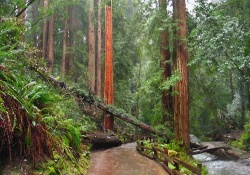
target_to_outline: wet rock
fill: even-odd
[[[105,133],[99,132],[95,132],[93,133],[87,134],[86,139],[85,137],[84,141],[92,144],[92,147],[93,149],[108,148],[119,146],[122,144],[121,140],[115,135],[112,133]]]
[[[196,136],[190,134],[190,144],[191,148],[196,148],[204,146],[202,144]]]

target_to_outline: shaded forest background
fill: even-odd
[[[44,124],[56,125],[55,120],[63,121],[54,133],[58,136],[66,131],[62,128],[68,127],[67,132],[73,135],[80,135],[80,130],[89,133],[95,126],[88,117],[80,112],[82,106],[78,106],[73,98],[66,95],[60,94],[40,80],[38,75],[29,70],[30,65],[43,70],[69,85],[78,89],[87,90],[103,99],[104,63],[105,44],[104,39],[105,16],[104,6],[110,2],[99,0],[71,0],[49,0],[31,1],[30,5],[25,1],[18,0],[8,1],[2,0],[0,6],[1,25],[0,30],[0,42],[1,84],[1,116],[5,116],[6,108],[4,101],[20,102],[26,113],[35,117],[27,121],[23,139],[27,139],[32,129],[40,134],[38,125],[31,126],[32,122]],[[250,145],[250,36],[250,26],[249,22],[250,10],[250,2],[246,0],[231,0],[215,1],[197,0],[194,10],[186,13],[187,17],[187,38],[181,38],[188,46],[189,90],[190,132],[204,138],[209,132],[223,129],[228,130],[245,130],[245,134],[238,145],[249,149]],[[115,0],[112,2],[113,10],[114,93],[114,105],[122,108],[140,120],[169,135],[173,135],[173,114],[169,111],[165,111],[164,100],[166,96],[174,98],[179,93],[172,88],[182,79],[180,72],[173,70],[174,41],[176,40],[174,33],[177,23],[173,21],[172,1],[164,1]],[[116,119],[117,132],[133,134],[141,131]],[[163,62],[162,43],[162,35],[167,31],[169,44],[165,47],[169,52],[169,60]],[[79,140],[64,137],[64,142],[73,145],[75,150],[79,149]],[[42,150],[49,155],[48,151],[52,143],[47,135],[45,139],[47,144],[39,147],[38,150]],[[172,70],[170,77],[163,77],[164,68],[163,64]],[[96,116],[97,120],[101,120],[98,112],[90,108],[90,114]],[[77,123],[81,123],[78,131],[72,128]],[[6,99],[6,90],[14,99]],[[23,147],[24,153],[33,151]],[[27,6],[25,13],[18,13]],[[20,124],[23,119],[17,117]],[[39,118],[39,114],[46,118]],[[3,129],[7,127],[0,124]],[[75,157],[69,153],[70,157]]]
[[[242,0],[237,2],[232,0],[213,2],[199,0],[191,13],[187,12],[189,58],[190,80],[190,119],[191,129],[195,134],[202,135],[209,131],[224,128],[242,129],[249,120],[250,97],[249,66],[249,23],[247,19],[249,12],[249,2]],[[181,77],[175,72],[167,81],[162,81],[162,70],[160,63],[162,57],[160,47],[160,36],[163,30],[169,30],[169,41],[174,40],[172,31],[175,25],[172,18],[172,10],[166,9],[162,11],[158,8],[160,2],[146,2],[127,0],[129,1],[113,1],[113,23],[114,75],[115,105],[129,111],[140,120],[160,128],[167,124],[170,129],[171,124],[166,123],[162,114],[163,108],[161,100],[164,90],[169,90]],[[18,18],[23,25],[23,35],[22,40],[33,45],[38,50],[34,50],[37,58],[44,57],[49,73],[74,86],[87,88],[102,98],[103,81],[104,37],[104,1],[51,1],[42,0],[33,2],[22,15]],[[18,10],[23,9],[27,4],[21,1],[15,2],[2,1],[1,12],[4,16],[14,16],[18,14]],[[91,69],[89,60],[94,60],[95,65]],[[169,49],[172,56],[173,50],[173,45],[169,44]],[[89,82],[94,80],[95,83],[89,87]],[[171,7],[172,3],[167,1],[166,5]],[[173,64],[170,58],[169,63],[170,68]],[[172,94],[179,93],[173,91]]]

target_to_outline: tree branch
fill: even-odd
[[[19,17],[31,4],[37,0],[32,0],[26,5],[27,6],[23,8],[16,16],[17,17]]]
[[[14,7],[9,16],[11,17],[12,15],[15,11],[16,9],[17,11],[17,7],[18,3],[16,3]]]

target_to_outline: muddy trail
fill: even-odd
[[[119,147],[117,147],[105,150],[99,151],[95,151],[91,153],[91,167],[87,175],[166,175],[168,174],[158,163],[143,156],[139,154],[136,150],[136,143],[128,143],[130,144],[125,144]]]

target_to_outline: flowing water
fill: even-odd
[[[168,174],[158,163],[143,156],[139,154],[136,150],[136,143],[128,143],[130,144],[125,144],[119,147],[112,148],[106,150],[98,151],[91,153],[91,167],[88,173],[88,175],[166,175]]]
[[[239,161],[229,161],[219,160],[214,156],[208,153],[201,153],[203,154],[194,155],[193,157],[196,159],[201,161],[204,166],[205,164],[210,175],[250,175],[250,158],[238,160]]]
[[[209,175],[250,175],[250,153],[231,147],[231,151],[240,158],[240,159],[236,161],[230,160],[231,161],[217,159],[217,157],[211,154],[207,153],[198,154],[192,156],[197,160],[199,160],[202,164],[206,166],[208,171]],[[190,138],[193,143],[199,144],[206,145],[209,147],[228,147],[228,145],[223,142],[212,142],[214,141],[209,142],[205,142],[201,143],[198,138],[193,135],[190,135]]]
[[[109,149],[100,151],[96,151],[91,154],[91,163],[92,165],[89,171],[88,175],[167,175],[166,171],[157,163],[137,153],[136,148],[136,143],[128,143],[130,144],[125,144],[119,147]],[[237,161],[228,161],[220,160],[215,156],[211,154],[207,153],[201,153],[203,154],[194,155],[194,158],[200,161],[204,165],[206,166],[209,173],[209,175],[250,175],[250,156],[248,155],[241,159]]]

